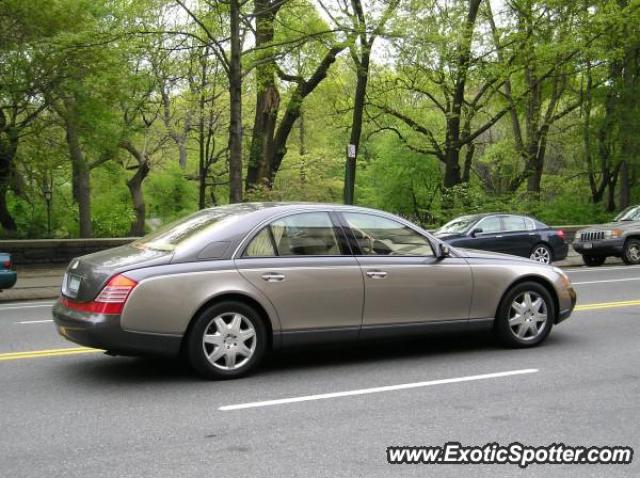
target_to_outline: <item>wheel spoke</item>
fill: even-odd
[[[223,345],[224,340],[222,335],[214,334],[206,334],[204,337],[204,343],[219,346]]]
[[[247,346],[243,344],[239,344],[236,349],[237,353],[245,357],[250,357],[252,353],[251,349],[247,347]]]
[[[218,330],[218,332],[223,333],[228,329],[228,326],[221,316],[215,319],[214,322],[215,323]]]
[[[236,349],[232,348],[228,349],[227,350],[225,356],[226,363],[225,364],[227,368],[234,368],[236,364]]]
[[[512,327],[523,323],[523,316],[520,314],[516,314],[515,316],[509,319],[509,323]]]
[[[547,315],[545,314],[539,313],[535,313],[533,316],[533,318],[536,323],[539,322],[545,322],[547,319]]]
[[[239,334],[242,321],[242,316],[239,314],[234,314],[233,318],[229,326],[229,328],[233,331]]]
[[[526,334],[529,329],[529,327],[528,323],[524,322],[522,324],[521,323],[517,332],[517,336],[520,338],[524,338],[526,335]]]
[[[218,346],[208,357],[209,361],[213,363],[215,362],[225,355],[226,350],[224,346]]]
[[[255,336],[255,331],[252,329],[247,329],[249,330],[244,330],[239,333],[238,335],[238,339],[243,343],[252,338]]]
[[[529,329],[531,330],[532,334],[532,336],[536,336],[538,333],[539,332],[537,323],[538,322],[532,321],[530,322],[529,323]]]
[[[532,305],[531,296],[529,292],[525,292],[524,297],[524,304],[530,311],[532,307]]]
[[[519,303],[516,301],[515,300],[512,304],[512,308],[520,315],[523,313],[525,308],[523,304]]]
[[[535,313],[538,313],[543,305],[544,303],[542,299],[542,298],[539,297],[535,300],[534,300],[531,306],[531,311]]]

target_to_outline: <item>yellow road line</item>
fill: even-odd
[[[89,353],[103,352],[102,350],[83,347],[77,348],[65,348],[57,349],[37,350],[21,352],[0,353],[0,361],[5,361],[23,359],[45,357],[62,356]]]
[[[628,301],[623,301],[603,303],[598,303],[579,305],[575,307],[575,311],[580,311],[593,310],[613,308],[637,306],[640,305],[640,300],[630,300]]]

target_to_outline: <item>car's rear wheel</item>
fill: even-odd
[[[602,256],[599,256],[587,255],[586,254],[582,256],[584,264],[590,267],[594,267],[601,266],[606,261],[606,257]]]
[[[622,257],[624,262],[629,265],[635,265],[640,264],[640,240],[636,239],[628,239],[625,244]]]
[[[552,260],[552,252],[550,248],[544,244],[537,244],[532,250],[530,255],[530,259],[544,264],[551,264]]]
[[[533,282],[524,282],[511,288],[504,297],[499,307],[495,325],[496,332],[502,343],[510,347],[522,348],[535,346],[544,341],[550,332],[555,319],[554,302],[548,290],[540,284]]]
[[[262,359],[266,351],[267,343],[267,335],[266,328],[260,314],[248,305],[241,302],[227,301],[210,306],[204,310],[195,318],[186,340],[186,353],[192,367],[203,377],[211,379],[225,379],[241,377],[250,372]]]

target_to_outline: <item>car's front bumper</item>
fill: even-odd
[[[176,356],[180,350],[182,337],[175,335],[164,335],[126,331],[122,329],[119,315],[96,314],[75,311],[67,308],[59,301],[53,306],[53,319],[59,334],[71,341],[84,346],[101,349],[120,355],[155,355]]]
[[[564,302],[561,306],[559,311],[559,315],[556,321],[558,323],[568,318],[569,318],[575,307],[577,299],[577,295],[574,288],[570,286],[567,290],[567,294],[569,299],[569,303]]]
[[[0,270],[0,290],[4,289],[8,289],[14,286],[17,280],[17,273],[12,270]]]
[[[584,255],[603,256],[621,256],[624,248],[625,238],[614,238],[610,239],[605,239],[594,241],[574,241],[573,246],[574,250],[580,254]]]

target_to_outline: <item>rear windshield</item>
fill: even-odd
[[[235,205],[233,206],[225,206],[199,211],[187,217],[161,227],[156,231],[134,242],[133,246],[145,249],[150,249],[164,251],[173,251],[181,244],[193,238],[210,233],[215,229],[245,213],[255,210],[256,209]]]

